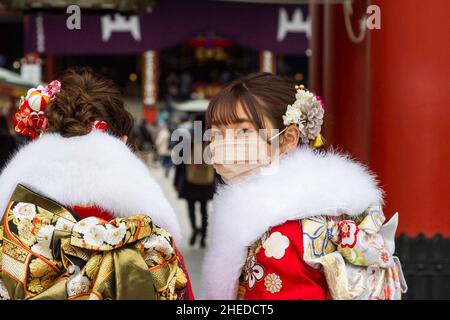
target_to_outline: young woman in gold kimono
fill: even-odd
[[[125,108],[118,89],[108,80],[87,68],[69,70],[47,86],[29,90],[16,115],[15,130],[29,136],[33,140],[17,152],[0,176],[0,207],[3,217],[0,233],[1,272],[0,297],[6,299],[192,299],[193,295],[183,259],[175,244],[180,238],[180,231],[175,213],[145,166],[126,143],[133,127],[133,118]]]

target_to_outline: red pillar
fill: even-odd
[[[369,143],[370,116],[369,111],[369,84],[367,80],[368,69],[370,64],[368,52],[368,43],[367,39],[362,43],[356,44],[351,41],[346,32],[342,4],[326,5],[312,5],[313,27],[311,70],[311,89],[319,94],[324,100],[326,107],[326,116],[324,128],[324,135],[327,140],[328,144],[347,151],[362,161],[368,161],[370,156]],[[362,8],[355,6],[352,18],[354,31],[359,33],[357,22],[362,15]]]
[[[387,207],[388,211],[398,210],[400,214],[400,231],[407,231],[411,236],[421,231],[430,236],[438,231],[450,236],[450,150],[447,139],[450,131],[450,59],[449,22],[450,0],[435,0],[426,2],[418,0],[399,1],[385,0],[372,1],[381,8],[382,30],[370,32],[371,42],[371,71],[372,113],[373,117],[371,147],[372,151],[371,164],[380,177],[383,186],[387,194]]]
[[[309,59],[309,67],[310,71],[309,77],[308,86],[310,90],[316,93],[322,94],[323,92],[322,88],[323,76],[323,5],[314,5],[314,1],[311,0],[310,5],[311,26],[312,35],[309,41],[309,46],[312,54]]]
[[[418,0],[373,0],[371,4],[379,5],[381,12],[381,30],[370,30],[362,43],[356,44],[351,41],[346,31],[342,4],[313,6],[322,6],[321,10],[312,8],[313,26],[319,23],[320,28],[313,29],[313,59],[311,63],[312,89],[322,96],[327,106],[324,133],[329,142],[365,162],[378,175],[381,187],[386,191],[386,213],[388,217],[397,210],[400,214],[400,224],[397,232],[405,232],[412,236],[422,232],[429,236],[439,232],[450,236],[450,148],[445,144],[450,127],[450,44],[448,40],[450,1],[440,0],[425,2]],[[357,20],[366,9],[359,6],[367,1],[355,1],[353,9],[353,31],[358,34]]]

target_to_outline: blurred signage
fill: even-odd
[[[192,90],[195,95],[196,96],[203,99],[210,99],[219,92],[223,89],[223,85],[221,84],[197,83],[192,84]]]
[[[139,20],[137,16],[125,17],[119,14],[115,14],[114,18],[109,15],[101,16],[101,22],[102,38],[103,42],[109,41],[113,32],[126,32],[130,33],[135,41],[141,41],[141,37],[140,24]]]
[[[75,5],[79,6],[81,9],[91,11],[109,11],[114,10],[124,12],[143,12],[150,11],[155,1],[153,0],[56,0],[23,0],[19,1],[15,0],[4,0],[4,6],[9,9],[13,10],[30,11],[45,10],[50,11],[61,10],[65,10],[68,6]]]
[[[155,106],[157,101],[158,85],[158,56],[157,52],[152,50],[146,51],[143,55],[143,65],[144,63],[143,72],[143,104],[148,107]]]
[[[302,10],[298,8],[294,10],[291,18],[289,18],[289,14],[285,8],[280,8],[279,11],[278,27],[277,40],[280,42],[284,40],[288,32],[301,33],[305,33],[308,38],[310,38],[311,26],[309,17],[304,19]]]
[[[263,72],[267,72],[275,74],[276,72],[276,60],[275,55],[271,52],[267,50],[263,50],[260,54],[260,71]]]
[[[24,63],[21,67],[21,78],[25,80],[34,83],[40,83],[41,81],[41,77],[42,71],[41,64],[33,64]]]
[[[21,70],[21,78],[32,83],[40,83],[42,78],[42,62],[38,54],[34,53],[29,53],[22,59]]]
[[[126,16],[116,13],[109,15],[92,15],[81,10],[81,29],[72,30],[66,27],[66,19],[70,16],[62,14],[29,15],[25,28],[25,52],[42,52],[54,54],[91,54],[140,53],[150,50],[160,50],[182,43],[203,32],[211,32],[223,37],[236,44],[259,51],[268,50],[273,53],[302,54],[308,49],[308,38],[310,34],[310,20],[308,14],[308,6],[303,4],[266,4],[244,3],[201,0],[165,0],[156,2],[150,13],[132,16]]]

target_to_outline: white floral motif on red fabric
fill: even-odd
[[[289,246],[290,242],[288,237],[279,232],[275,232],[270,235],[270,237],[263,243],[263,247],[265,250],[265,256],[269,258],[281,259],[285,254],[286,250]]]
[[[263,278],[264,274],[264,270],[262,266],[256,263],[256,258],[257,257],[253,256],[248,259],[247,263],[244,268],[244,280],[249,283],[248,284],[249,289],[252,289],[254,286],[256,281],[260,281]]]
[[[281,290],[282,286],[282,281],[280,277],[274,273],[271,273],[266,276],[264,284],[266,288],[266,290],[273,294],[278,292]]]

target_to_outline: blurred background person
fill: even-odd
[[[140,141],[139,146],[141,150],[151,150],[154,144],[153,138],[150,132],[147,127],[147,123],[146,119],[142,119],[140,124],[138,128],[138,130]]]
[[[167,123],[162,123],[161,128],[156,138],[156,147],[159,158],[161,165],[164,170],[165,176],[167,177],[169,176],[169,172],[172,166],[171,155],[171,151],[169,147],[170,141],[171,131],[170,133],[169,127]]]
[[[188,207],[188,212],[191,229],[191,235],[189,241],[190,246],[195,245],[200,235],[200,247],[203,248],[206,246],[206,241],[208,218],[208,211],[207,209],[208,201],[212,199],[214,194],[216,181],[215,176],[215,172],[212,166],[205,163],[203,157],[201,163],[194,163],[192,155],[190,163],[183,163],[175,166],[175,173],[174,184],[178,194],[179,198],[186,199]],[[193,129],[191,129],[191,155],[198,150],[203,154],[208,143],[194,138]],[[201,220],[200,228],[197,224],[197,218],[196,203],[199,203],[200,208]],[[203,115],[199,115],[194,120],[204,124],[204,119]]]
[[[157,160],[158,156],[156,151],[155,140],[150,129],[150,125],[146,119],[142,119],[140,123],[135,127],[133,131],[138,149],[142,156],[144,160],[149,166],[156,167]]]

